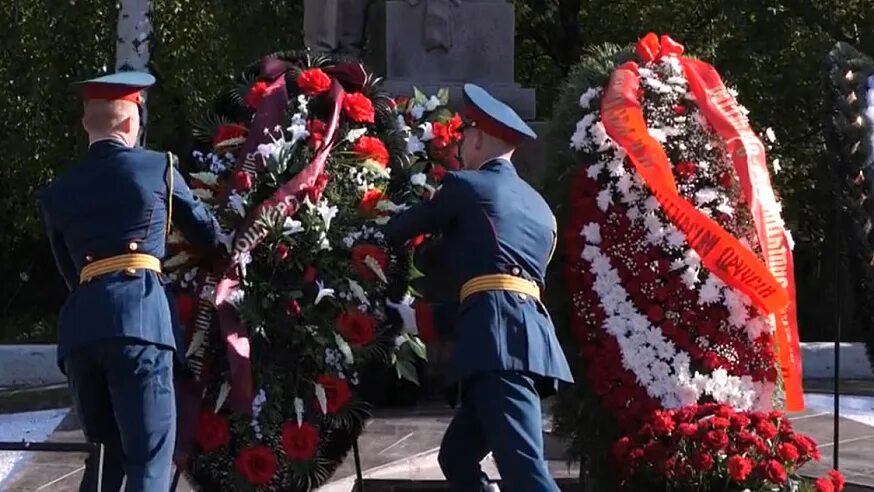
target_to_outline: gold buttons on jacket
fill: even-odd
[[[125,273],[130,276],[136,276],[136,270],[133,268],[127,268],[126,270],[125,268]]]
[[[86,255],[85,260],[85,261],[90,263],[91,262],[94,260],[93,256],[89,255]]]
[[[138,247],[138,244],[135,242],[130,242],[128,246],[130,251],[137,251]]]
[[[515,266],[511,269],[511,272],[512,274],[517,276],[521,273],[521,269],[519,267]]]

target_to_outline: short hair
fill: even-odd
[[[92,135],[101,135],[111,133],[117,131],[124,122],[129,119],[135,119],[138,123],[139,115],[136,103],[124,100],[115,100],[93,99],[85,102],[82,122],[86,132]]]

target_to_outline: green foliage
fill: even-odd
[[[874,213],[874,202],[870,198],[874,184],[874,158],[872,146],[874,135],[872,124],[864,115],[867,105],[867,78],[874,74],[874,60],[845,43],[838,43],[825,60],[824,92],[825,112],[823,126],[828,148],[828,163],[833,176],[833,191],[840,214],[834,225],[840,232],[843,240],[837,246],[841,248],[847,247],[851,253],[850,266],[858,273],[860,281],[856,284],[856,294],[858,299],[870,299],[874,292]],[[867,328],[867,345],[869,357],[874,364],[874,307],[869,303],[861,303],[860,308],[856,313],[858,323]]]
[[[0,153],[5,157],[0,169],[0,231],[0,341],[50,341],[54,339],[54,316],[67,291],[57,273],[43,233],[36,205],[36,193],[44,184],[81,157],[88,144],[80,125],[81,102],[70,84],[113,69],[117,12],[116,3],[94,0],[3,0],[0,14],[0,110]],[[228,75],[264,53],[301,47],[302,2],[275,0],[206,2],[191,0],[154,1],[155,40],[151,68],[159,83],[149,94],[150,116],[147,135],[149,145],[187,155],[193,116],[199,115],[228,84]],[[27,273],[28,282],[19,280],[20,273]]]

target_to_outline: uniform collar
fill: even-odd
[[[89,154],[94,154],[101,155],[114,150],[124,150],[130,148],[118,139],[113,137],[112,137],[92,141],[89,147]]]
[[[515,168],[510,160],[499,158],[485,162],[479,169],[482,170],[507,170],[515,173]]]

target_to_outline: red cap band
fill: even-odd
[[[465,116],[475,124],[475,127],[481,130],[485,133],[500,139],[514,146],[520,144],[524,139],[524,135],[502,124],[469,102],[466,102],[464,108]]]
[[[96,99],[109,100],[121,100],[130,101],[138,104],[142,102],[141,92],[142,88],[138,87],[122,85],[98,83],[92,83],[88,84],[84,84],[82,88],[82,96],[85,101]]]

